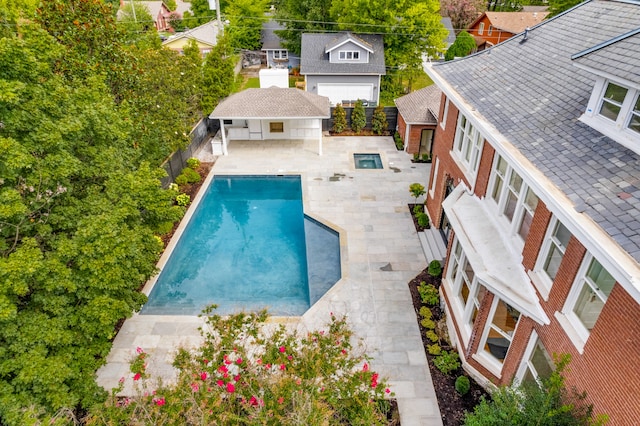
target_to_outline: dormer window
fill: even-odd
[[[339,59],[342,60],[359,60],[360,56],[360,52],[358,51],[340,51],[339,54]]]
[[[640,94],[637,94],[635,103],[631,112],[631,116],[627,127],[636,133],[640,133]]]
[[[615,122],[620,114],[623,103],[628,91],[627,88],[609,82],[604,94],[599,112],[599,114]]]

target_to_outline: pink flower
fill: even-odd
[[[238,358],[236,361],[236,362],[238,365],[242,364],[243,361],[242,358]]]
[[[126,378],[122,377],[119,379],[119,383],[124,383],[125,379]]]
[[[140,373],[136,373],[134,376],[133,380],[136,381],[137,381],[141,378],[141,374]]]
[[[391,391],[389,388],[386,388],[385,391],[385,393],[389,394]]]
[[[206,366],[209,362],[209,360],[207,359],[203,359],[203,362]]]
[[[158,398],[154,400],[154,403],[158,406],[162,406],[166,404],[166,401],[164,397],[162,398]]]
[[[137,347],[136,350],[137,353],[140,354],[144,353],[143,349],[141,347]]]
[[[224,381],[222,380],[217,380],[217,382],[216,382],[219,387],[222,387],[224,385]]]
[[[378,383],[378,373],[374,373],[372,376],[371,387],[373,388],[377,387]]]
[[[286,357],[288,358],[287,359],[291,361],[293,358],[294,357],[290,355]]]
[[[255,362],[259,365],[263,364],[262,363],[262,360],[260,359],[259,359]]]
[[[239,374],[233,377],[233,378],[235,382],[239,382],[240,380],[240,376]]]
[[[369,365],[365,362],[363,366],[363,367],[362,371],[365,372],[367,372],[369,369]]]
[[[252,396],[249,401],[250,405],[257,406],[258,404],[257,398],[254,396]]]
[[[279,368],[280,368],[280,370],[284,371],[286,368],[285,364],[281,364]]]
[[[284,400],[284,398],[283,397],[279,397],[277,401],[279,404],[283,404]]]
[[[281,353],[284,353],[286,350],[285,346],[281,346],[279,349],[280,354]]]
[[[206,372],[202,372],[200,375],[201,380],[205,381],[208,377],[208,373]]]
[[[346,355],[347,353],[348,352],[344,349],[342,349],[341,352],[343,355]]]
[[[228,371],[228,368],[225,366],[223,365],[218,368],[218,372],[225,373],[229,372]]]
[[[198,392],[199,388],[199,385],[196,383],[191,383],[190,385],[192,389],[193,392]]]
[[[235,386],[230,381],[228,384],[227,382],[226,388],[227,392],[232,393],[236,392],[235,391]]]
[[[299,377],[296,381],[297,386],[298,385],[301,385],[302,382],[300,378]]]

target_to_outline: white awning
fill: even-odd
[[[550,324],[549,319],[542,308],[534,288],[521,262],[519,254],[505,242],[506,238],[502,238],[505,233],[497,223],[495,215],[488,211],[487,201],[482,200],[476,196],[468,193],[462,182],[446,199],[443,203],[443,207],[455,233],[470,263],[480,282],[500,298],[540,324]]]

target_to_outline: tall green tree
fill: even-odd
[[[448,61],[453,59],[456,57],[463,57],[469,55],[477,47],[474,39],[467,31],[463,31],[458,34],[454,43],[450,46],[445,55],[445,60]]]
[[[335,30],[337,26],[332,20],[330,12],[331,4],[331,0],[280,0],[276,6],[275,19],[286,28],[275,33],[284,40],[283,45],[289,50],[298,55],[301,53],[301,34],[304,32],[322,32]]]
[[[549,0],[548,5],[548,11],[550,12],[546,19],[548,19],[561,13],[583,2],[585,0]]]
[[[262,25],[265,19],[265,10],[269,0],[235,0],[228,5],[224,11],[225,17],[229,22],[225,30],[230,38],[231,47],[237,50],[239,49],[258,50],[261,46],[261,33]]]
[[[233,62],[233,58],[229,44],[228,36],[221,37],[216,45],[206,57],[204,61],[202,72],[202,102],[201,100],[202,111],[206,114],[210,114],[220,101],[230,94],[233,88],[235,78]]]

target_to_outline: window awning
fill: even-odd
[[[538,297],[522,264],[519,255],[509,244],[505,243],[506,238],[502,238],[505,234],[497,222],[495,215],[489,212],[487,203],[476,196],[468,193],[464,185],[460,183],[443,203],[443,207],[455,233],[473,269],[481,283],[500,298],[540,324],[550,324],[549,319],[540,305]]]

